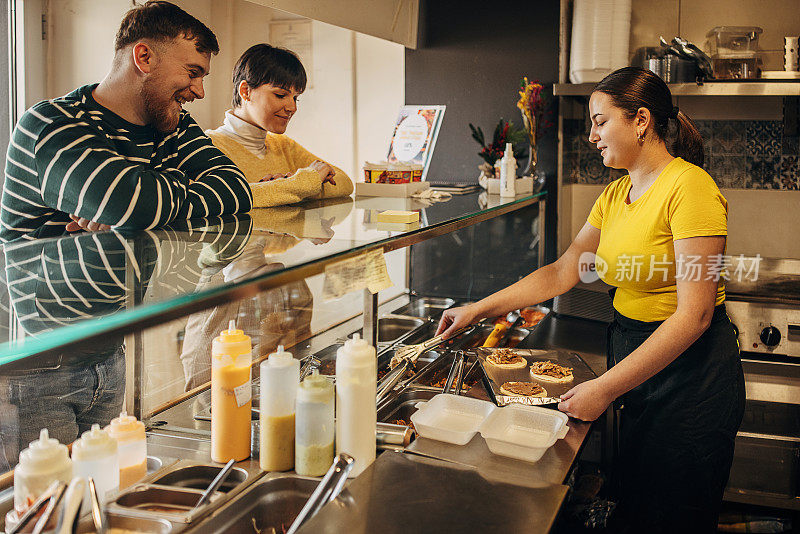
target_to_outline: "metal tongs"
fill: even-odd
[[[341,453],[335,458],[333,463],[313,493],[289,528],[286,534],[296,534],[297,530],[307,521],[313,517],[322,507],[336,498],[342,490],[347,480],[348,475],[354,466],[355,461],[353,457],[345,453]]]
[[[225,482],[233,467],[235,460],[231,458],[208,486],[192,509],[190,513],[194,512],[209,502],[213,493],[217,491],[221,485]]]
[[[66,487],[64,483],[58,481],[54,481],[25,512],[20,518],[16,525],[6,530],[6,534],[16,534],[24,529],[36,515],[45,504],[49,502],[56,492],[61,492],[62,494]]]
[[[463,350],[459,350],[455,352],[454,360],[443,388],[442,393],[448,393],[455,382],[455,389],[453,393],[456,395],[461,395],[464,377],[473,369],[475,364],[465,373],[464,368],[466,364],[466,358]]]
[[[405,358],[409,359],[414,365],[420,355],[438,346],[445,341],[441,334],[434,337],[429,340],[419,344],[405,346],[397,349],[390,362],[390,368],[393,369],[402,363]],[[479,324],[474,324],[463,327],[452,334],[449,339],[454,338],[469,331],[473,330],[479,326]]]

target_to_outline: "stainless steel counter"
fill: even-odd
[[[562,485],[521,486],[505,482],[500,478],[485,479],[482,472],[435,460],[413,457],[399,453],[386,452],[347,487],[350,505],[329,505],[302,527],[301,533],[382,533],[507,532],[546,533],[551,529],[569,488]]]

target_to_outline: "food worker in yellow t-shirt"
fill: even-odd
[[[716,532],[718,512],[732,462],[735,436],[742,420],[745,399],[743,375],[735,331],[725,312],[724,280],[718,275],[724,260],[727,231],[727,204],[711,177],[700,167],[703,162],[703,140],[689,117],[674,107],[668,86],[651,71],[630,67],[613,72],[596,86],[588,103],[592,123],[589,139],[600,150],[605,166],[627,170],[628,174],[608,185],[593,206],[587,221],[568,249],[556,262],[546,265],[516,283],[476,303],[444,312],[438,329],[446,335],[481,318],[493,317],[553,298],[573,287],[579,280],[579,263],[597,254],[599,276],[614,288],[615,317],[608,334],[609,368],[601,377],[578,384],[562,396],[558,408],[575,418],[591,422],[603,414],[612,402],[621,407],[620,453],[614,462],[621,488],[614,516],[615,532]],[[672,134],[674,141],[669,149],[666,141]]]
[[[353,192],[353,183],[342,170],[318,158],[298,143],[284,134],[290,121],[298,109],[298,97],[305,91],[307,80],[306,71],[297,56],[291,51],[266,44],[257,44],[245,51],[236,63],[233,73],[233,108],[226,111],[223,125],[207,132],[215,146],[227,155],[244,173],[253,193],[254,208],[290,204],[310,199],[345,197]]]

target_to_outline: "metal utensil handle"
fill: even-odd
[[[421,344],[425,350],[429,350],[437,346],[443,342],[442,334],[440,334]],[[452,339],[470,330],[477,328],[477,324],[471,324],[461,328],[457,330],[451,335],[449,339]]]
[[[30,521],[38,512],[45,503],[47,503],[61,483],[58,481],[54,481],[48,487],[28,509],[20,518],[16,525],[6,530],[6,534],[16,534],[26,527]]]
[[[192,511],[196,510],[207,503],[210,499],[211,495],[222,485],[232,470],[235,460],[231,458],[213,480],[208,487],[203,493],[194,507]]]
[[[42,534],[47,525],[50,521],[50,519],[55,509],[59,504],[66,490],[67,485],[61,482],[53,494],[50,498],[47,507],[33,529],[33,534]]]
[[[401,361],[402,362],[387,374],[378,388],[376,398],[376,402],[379,403],[392,391],[396,385],[405,375],[411,363],[410,359],[406,357]]]
[[[481,378],[482,383],[490,399],[494,404],[499,406],[497,397],[494,391],[492,386],[492,382],[487,373],[483,364],[481,358],[476,355],[478,362],[478,371],[480,372]]]
[[[452,365],[446,381],[442,391],[444,393],[449,393],[450,389],[461,370],[463,366],[464,358],[464,352],[460,350],[455,353],[454,361]]]
[[[315,490],[287,531],[287,534],[295,534],[302,524],[310,519],[326,504],[336,498],[343,488],[348,476],[354,465],[355,461],[353,457],[345,453],[340,453],[335,459],[333,463]]]
[[[105,515],[101,507],[95,483],[93,477],[88,477],[88,481],[92,516],[95,528],[97,534],[106,534],[108,527]]]

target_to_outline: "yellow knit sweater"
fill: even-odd
[[[340,169],[334,166],[336,186],[327,183],[323,185],[319,172],[305,168],[318,158],[286,135],[268,133],[265,142],[268,152],[262,157],[254,154],[230,136],[220,133],[208,132],[213,144],[229,157],[243,172],[253,192],[253,208],[278,206],[300,202],[306,200],[349,196],[354,190],[352,180]],[[281,178],[267,182],[258,182],[267,174],[288,173],[295,173],[286,178]]]

